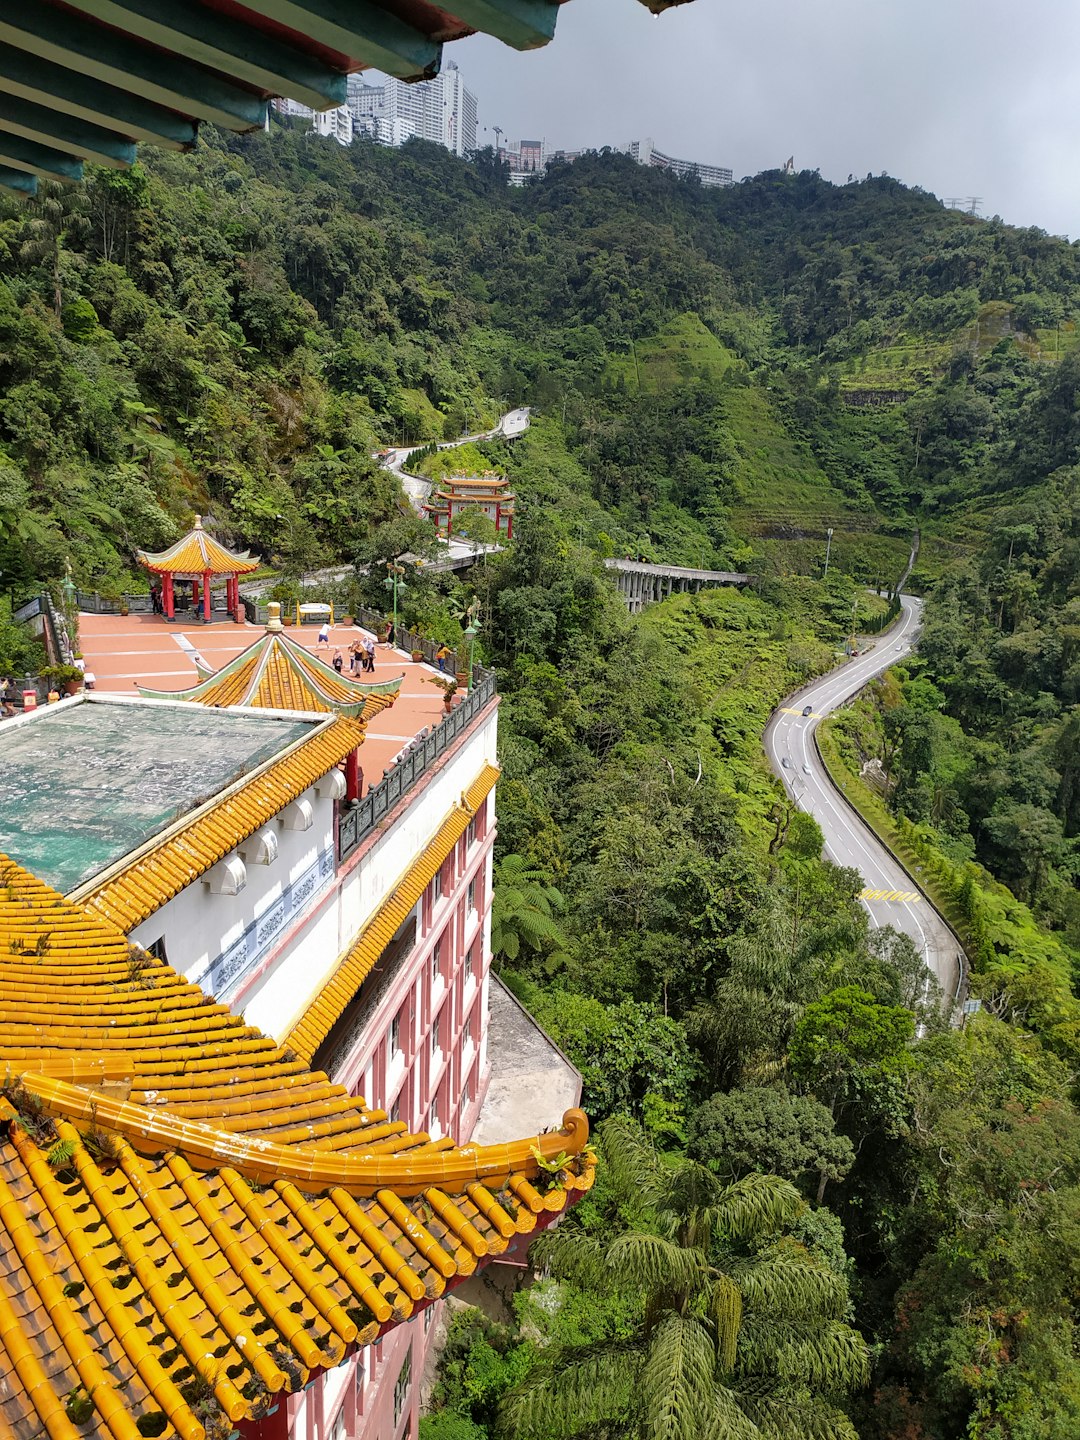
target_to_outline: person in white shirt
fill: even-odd
[[[328,621],[323,623],[318,633],[317,642],[317,646],[325,646],[329,647],[330,639],[330,625]]]

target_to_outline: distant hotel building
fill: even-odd
[[[730,186],[733,182],[732,169],[699,163],[666,155],[655,148],[651,139],[631,141],[625,151],[640,164],[670,171],[682,178],[696,176],[705,186]]]
[[[272,102],[280,115],[309,119],[315,133],[330,136],[343,145],[351,144],[355,135],[362,134],[395,148],[414,138],[428,140],[464,159],[476,148],[477,99],[466,87],[460,72],[452,61],[436,79],[410,84],[388,76],[381,84],[366,84],[361,74],[349,76],[346,105],[318,113],[297,102],[285,99]]]
[[[517,141],[508,141],[498,148],[498,156],[509,168],[509,184],[518,186],[523,185],[529,176],[543,173],[548,163],[548,156],[544,140],[531,140],[524,139]]]
[[[469,156],[476,148],[477,98],[466,88],[461,73],[453,63],[449,63],[440,75],[433,80],[411,84],[389,77],[380,85],[365,84],[361,75],[350,76],[348,84],[348,106],[356,129],[387,145],[398,146],[413,138],[424,139],[443,146],[459,157]]]

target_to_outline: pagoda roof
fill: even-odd
[[[444,477],[441,484],[452,490],[463,488],[488,489],[496,489],[504,487],[509,484],[507,477],[492,472],[481,476],[471,476],[463,474],[455,474]]]
[[[156,573],[195,578],[200,578],[208,572],[214,575],[236,575],[249,573],[257,569],[262,562],[248,552],[231,552],[210,536],[203,528],[201,516],[197,515],[192,531],[162,552],[137,551],[137,560],[146,568]]]
[[[495,1146],[462,1146],[409,1131],[189,984],[171,967],[129,942],[118,924],[56,892],[13,861],[0,856],[0,1340],[6,1363],[0,1398],[0,1433],[24,1440],[159,1434],[202,1440],[210,1422],[257,1420],[283,1391],[299,1392],[313,1373],[410,1318],[525,1234],[553,1220],[593,1182],[587,1120],[579,1109],[566,1112],[561,1130]]]
[[[384,682],[366,683],[341,675],[295,640],[282,627],[274,605],[264,633],[254,643],[217,671],[210,671],[196,663],[202,677],[196,685],[180,691],[159,691],[140,685],[139,693],[146,698],[194,701],[203,705],[226,708],[240,706],[312,713],[334,713],[366,722],[397,699],[404,675]]]

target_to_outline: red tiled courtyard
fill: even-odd
[[[81,648],[87,670],[95,676],[96,690],[136,696],[139,682],[160,690],[180,690],[196,683],[199,677],[191,653],[196,650],[215,671],[257,640],[263,632],[263,626],[225,622],[207,625],[170,624],[158,615],[101,615],[82,613],[79,620]],[[370,720],[359,756],[364,779],[363,792],[380,780],[398,752],[422,730],[437,724],[444,716],[443,692],[428,679],[439,672],[431,665],[413,662],[407,652],[376,646],[375,673],[356,676],[362,680],[384,681],[403,675],[402,689],[395,703]],[[348,645],[369,633],[357,626],[336,625],[331,631],[329,647],[317,645],[318,627],[304,626],[288,631],[295,640],[328,662],[339,647],[348,666]]]

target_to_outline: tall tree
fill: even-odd
[[[501,1416],[506,1433],[520,1440],[588,1434],[671,1440],[855,1440],[855,1430],[838,1402],[868,1379],[868,1354],[862,1338],[845,1323],[849,1303],[845,1281],[789,1235],[805,1206],[794,1187],[775,1176],[750,1175],[726,1187],[705,1168],[689,1160],[668,1166],[630,1121],[615,1118],[602,1127],[601,1148],[618,1203],[641,1218],[640,1225],[603,1245],[593,1240],[577,1216],[538,1242],[534,1252],[554,1273],[625,1297],[628,1319],[624,1332],[588,1347],[557,1347],[504,1403]]]

